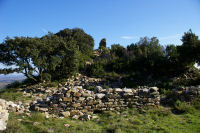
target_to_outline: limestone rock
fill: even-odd
[[[101,99],[106,95],[102,93],[99,93],[94,96],[98,99]]]
[[[70,112],[68,111],[60,113],[65,117],[69,117],[70,116]]]
[[[9,115],[8,110],[4,109],[6,108],[0,105],[0,109],[1,107],[0,112],[0,130],[5,130],[6,128],[7,123],[8,121],[8,117]]]
[[[86,114],[82,116],[81,115],[80,119],[83,120],[87,121],[91,119],[91,115],[88,115]]]
[[[81,97],[81,93],[77,92],[75,92],[74,95],[76,97]]]
[[[154,92],[160,90],[156,87],[150,87],[150,92]]]
[[[72,98],[70,97],[64,97],[63,100],[65,102],[72,102]]]
[[[123,91],[123,92],[128,93],[133,93],[132,89],[128,89],[124,88]]]

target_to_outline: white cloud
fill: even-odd
[[[182,34],[181,36],[181,34],[175,34],[177,35],[172,35],[161,37],[159,37],[159,40],[166,40],[177,39],[181,39]]]
[[[136,36],[121,36],[122,40],[123,39],[129,40],[137,38]]]

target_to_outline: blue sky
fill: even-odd
[[[181,43],[180,39],[184,32],[188,31],[190,28],[198,35],[200,35],[200,0],[0,0],[0,42],[4,42],[3,41],[7,35],[11,37],[16,36],[43,36],[49,31],[56,33],[60,30],[66,28],[72,28],[76,27],[83,28],[85,32],[93,36],[95,41],[95,48],[97,48],[100,40],[105,37],[107,41],[108,46],[115,43],[119,43],[125,46],[138,41],[140,37],[148,36],[149,37],[155,36],[159,38],[161,44],[165,45],[174,43],[172,44],[180,45]]]

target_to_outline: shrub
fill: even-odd
[[[44,115],[42,113],[38,112],[33,112],[31,115],[30,119],[32,120],[30,121],[41,122],[45,120],[45,119]]]
[[[22,86],[22,83],[18,81],[16,81],[8,85],[7,86],[6,88],[18,88]]]
[[[42,76],[43,81],[46,81],[47,82],[51,81],[51,75],[47,73],[44,73]]]
[[[177,113],[193,113],[195,110],[195,108],[188,103],[184,102],[182,102],[179,100],[177,100],[174,105],[174,108]]]
[[[103,89],[108,89],[110,87],[108,85],[104,84]]]
[[[56,81],[52,82],[50,82],[42,84],[45,86],[43,87],[57,87],[58,86],[58,82]]]

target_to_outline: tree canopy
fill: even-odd
[[[92,37],[84,32],[82,29],[74,28],[76,29],[68,29],[62,30],[56,34],[50,33],[40,38],[22,37],[6,38],[4,42],[0,44],[0,62],[8,66],[14,65],[17,68],[11,69],[5,69],[1,70],[1,73],[7,74],[12,72],[16,72],[23,73],[26,77],[35,81],[49,80],[54,79],[52,80],[57,80],[61,78],[66,78],[73,74],[77,72],[79,68],[79,64],[83,63],[91,55],[93,51],[94,41]]]
[[[148,80],[163,77],[171,77],[182,73],[194,65],[194,63],[200,63],[200,41],[196,35],[190,30],[183,35],[181,40],[183,44],[178,46],[172,44],[165,46],[161,45],[158,39],[155,37],[150,38],[146,37],[141,38],[138,42],[130,44],[126,47],[116,44],[111,45],[111,48],[106,47],[106,40],[104,37],[100,42],[98,51],[100,55],[96,57],[93,55],[94,39],[89,35],[85,33],[82,29],[75,28],[73,29],[64,29],[55,34],[49,33],[40,38],[36,37],[22,37],[6,38],[5,41],[0,44],[0,62],[8,66],[16,66],[12,68],[0,69],[0,73],[6,74],[16,72],[23,73],[26,77],[35,81],[48,81],[66,78],[82,70],[85,70],[87,75],[100,77],[109,72],[131,76],[139,82]],[[85,68],[85,61],[91,61],[92,63],[86,70]]]

